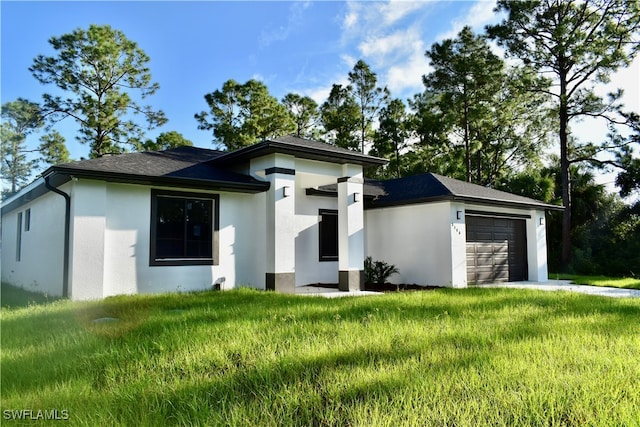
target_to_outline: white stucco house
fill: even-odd
[[[395,264],[401,272],[391,278],[394,282],[457,287],[488,281],[547,281],[545,211],[556,207],[534,200],[431,174],[386,181],[365,181],[362,168],[384,164],[386,160],[291,136],[272,139],[230,153],[187,146],[162,152],[131,153],[52,166],[39,179],[2,204],[2,281],[31,290],[83,300],[122,294],[208,289],[213,285],[225,289],[243,286],[293,293],[298,287],[320,283],[338,283],[341,290],[362,290],[365,256]]]

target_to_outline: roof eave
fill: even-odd
[[[253,158],[271,154],[280,153],[288,154],[311,160],[325,161],[342,164],[348,163],[357,164],[364,166],[379,166],[388,163],[387,159],[370,156],[355,152],[351,153],[341,153],[314,147],[305,147],[278,141],[267,140],[263,142],[235,151],[229,153],[211,160],[211,164],[224,164],[226,165],[235,164],[247,161]]]
[[[428,197],[392,202],[386,202],[379,203],[374,201],[367,206],[367,209],[373,209],[407,205],[445,201],[460,201],[464,202],[490,206],[497,206],[520,209],[553,210],[559,211],[564,210],[564,206],[560,206],[545,204],[527,203],[503,200],[490,199],[486,198],[457,195],[439,195],[441,196]]]
[[[55,168],[54,173],[72,177],[102,180],[109,182],[127,183],[141,185],[158,185],[170,187],[187,187],[202,190],[214,190],[229,191],[247,193],[257,193],[266,191],[270,188],[270,183],[265,181],[243,182],[237,182],[221,180],[212,180],[165,176],[148,176],[132,174],[99,171],[79,170],[71,168]]]

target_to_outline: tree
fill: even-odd
[[[303,96],[293,93],[289,93],[282,99],[282,103],[287,109],[293,118],[296,126],[295,136],[306,138],[312,138],[316,137],[317,131],[316,127],[319,120],[319,112],[317,103],[311,98],[307,96]]]
[[[392,99],[386,106],[381,109],[379,127],[374,135],[374,144],[370,154],[386,158],[391,160],[386,170],[393,172],[389,175],[398,178],[402,176],[401,157],[401,152],[407,147],[409,138],[411,134],[409,119],[405,104],[399,99]]]
[[[389,92],[387,88],[376,87],[377,81],[377,76],[363,60],[359,60],[349,74],[350,89],[359,108],[359,127],[361,152],[365,154],[365,145],[371,133],[371,126],[382,106],[389,99]]]
[[[483,127],[492,122],[495,95],[499,92],[504,75],[504,62],[496,55],[491,50],[483,37],[474,35],[470,27],[464,27],[455,39],[448,39],[440,43],[435,43],[429,51],[425,52],[434,71],[422,78],[427,91],[431,91],[439,95],[438,103],[441,114],[450,116],[449,121],[461,137],[465,155],[466,182],[479,181],[479,170],[474,180],[472,160],[475,153],[481,153],[483,146]]]
[[[633,113],[623,113],[623,117],[627,118],[627,123],[632,133],[627,137],[622,137],[616,128],[612,126],[610,135],[611,145],[620,147],[620,149],[616,154],[616,165],[621,169],[616,178],[616,184],[619,188],[621,197],[626,197],[637,191],[640,191],[640,158],[634,156],[634,148],[632,144],[640,144],[640,115]]]
[[[204,111],[194,116],[199,123],[198,128],[202,130],[212,130],[215,142],[219,143],[228,150],[235,150],[275,136],[279,136],[291,133],[295,127],[292,119],[287,110],[277,99],[270,95],[266,86],[261,82],[252,79],[243,84],[230,80],[224,83],[222,89],[206,94],[205,99],[209,107],[209,112]]]
[[[38,148],[38,150],[42,156],[40,160],[47,164],[52,165],[70,162],[69,152],[65,144],[65,138],[55,130],[50,133],[42,136],[40,139],[41,144]]]
[[[180,133],[176,131],[170,131],[159,134],[155,141],[148,139],[143,145],[144,151],[161,151],[184,146],[193,146],[193,142],[187,139]]]
[[[27,182],[38,160],[28,159],[28,153],[36,150],[29,150],[26,145],[26,137],[31,133],[43,127],[44,121],[39,105],[19,97],[16,101],[4,103],[1,109],[2,124],[0,130],[0,139],[2,143],[0,153],[1,160],[0,171],[3,178],[9,182],[9,190],[2,192],[6,195],[14,194]]]
[[[350,87],[337,84],[333,84],[329,97],[320,108],[321,120],[326,132],[329,134],[329,142],[340,147],[350,149],[356,151],[359,149],[359,141],[354,131],[361,122],[360,114],[360,110],[352,94]]]
[[[143,115],[149,130],[167,121],[162,111],[155,111],[149,106],[141,106],[131,97],[138,93],[141,100],[155,93],[160,85],[152,83],[148,63],[150,59],[136,43],[126,38],[123,33],[108,26],[91,25],[87,30],[77,29],[71,33],[52,38],[48,41],[56,52],[55,56],[38,55],[29,69],[40,83],[54,85],[66,93],[66,97],[44,94],[43,111],[54,122],[70,116],[80,124],[78,141],[90,145],[90,157],[100,157],[106,154],[122,153],[129,145],[134,149],[140,149],[144,133],[143,128],[132,119],[136,115]]]
[[[421,143],[417,148],[431,152],[431,163],[440,162],[448,165],[437,167],[455,177],[482,185],[496,186],[501,179],[514,171],[523,169],[538,161],[538,155],[543,147],[548,144],[549,120],[543,108],[547,98],[541,93],[532,92],[532,88],[548,87],[548,82],[540,78],[531,70],[525,67],[506,67],[503,60],[492,52],[485,37],[473,34],[470,27],[465,27],[456,38],[434,44],[426,54],[430,58],[433,71],[423,77],[425,91],[423,95],[414,98],[413,105],[416,112],[415,124]],[[462,165],[452,166],[462,160]]]
[[[614,109],[615,95],[608,104],[593,92],[595,84],[607,82],[611,73],[630,64],[639,48],[637,37],[640,27],[640,5],[637,1],[613,0],[555,0],[523,1],[499,0],[496,10],[506,12],[509,16],[501,23],[487,28],[488,34],[506,48],[509,55],[519,58],[526,64],[544,73],[554,76],[555,90],[546,92],[555,98],[558,121],[558,133],[560,149],[559,157],[564,209],[562,225],[562,249],[561,260],[564,267],[568,265],[571,247],[571,214],[572,210],[570,165],[575,162],[595,159],[596,151],[588,145],[582,147],[571,142],[569,124],[572,119],[587,116],[608,118],[607,113]]]

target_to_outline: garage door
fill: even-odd
[[[526,225],[524,219],[517,219],[466,215],[466,235],[467,279],[469,284],[479,283],[517,281],[527,280],[528,276],[526,238]]]

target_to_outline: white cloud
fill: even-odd
[[[350,12],[346,14],[343,20],[343,27],[347,29],[354,28],[358,22],[358,13],[354,11],[350,11]]]
[[[453,21],[450,30],[440,34],[435,39],[439,41],[447,39],[455,38],[458,34],[465,26],[470,26],[475,32],[481,32],[485,25],[497,22],[501,17],[503,15],[497,14],[493,11],[497,2],[493,0],[489,1],[485,0],[478,0],[466,13]]]
[[[406,62],[391,66],[388,70],[385,76],[386,84],[392,95],[397,96],[410,90],[416,93],[423,89],[422,76],[430,72],[430,67],[427,58],[423,55],[424,49],[421,41],[416,41],[414,53]]]
[[[414,28],[410,28],[406,30],[402,30],[382,36],[373,36],[369,37],[359,44],[358,48],[364,56],[376,60],[381,61],[389,55],[396,55],[399,53],[405,53],[414,47],[413,43],[419,36],[418,31]]]
[[[311,5],[310,1],[301,2],[296,0],[290,7],[286,25],[281,25],[276,28],[272,28],[264,29],[261,34],[259,40],[260,46],[264,47],[268,46],[274,42],[286,40],[290,35],[291,33],[302,25],[303,14]]]

